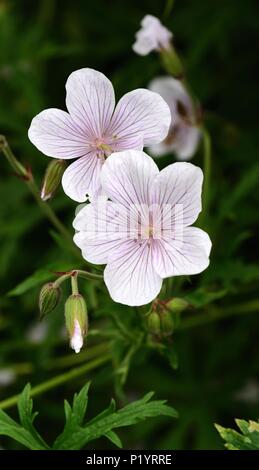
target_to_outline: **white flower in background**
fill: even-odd
[[[34,324],[29,328],[27,332],[26,337],[30,343],[39,344],[43,342],[46,338],[48,333],[48,328],[46,323],[41,323],[43,322],[35,324]]]
[[[68,196],[78,202],[83,202],[87,200],[87,195],[94,197],[100,189],[100,172],[106,157],[114,152],[129,149],[137,149],[142,150],[144,146],[151,145],[162,141],[167,135],[171,119],[170,111],[167,105],[160,95],[144,89],[138,89],[125,94],[120,100],[115,109],[115,96],[112,84],[101,72],[86,68],[73,72],[69,77],[66,84],[66,104],[68,112],[53,108],[42,111],[32,121],[28,134],[31,141],[37,148],[47,156],[59,159],[78,159],[65,170],[62,179],[63,189]]]
[[[5,368],[1,369],[0,370],[0,387],[6,387],[10,385],[16,380],[16,376],[15,372],[11,369]]]
[[[154,16],[150,15],[146,15],[141,22],[141,28],[136,34],[136,40],[133,46],[133,50],[138,54],[144,56],[155,50],[158,51],[162,49],[166,49],[170,48],[170,42],[173,35],[169,30],[162,25],[159,19]]]
[[[188,160],[195,154],[200,140],[201,134],[200,128],[197,124],[197,118],[191,97],[183,85],[180,81],[171,77],[158,77],[150,82],[148,88],[153,91],[160,94],[168,104],[171,112],[171,127],[165,140],[158,144],[150,146],[150,151],[153,155],[158,157],[174,151],[179,160]]]
[[[196,220],[201,209],[201,191],[203,176],[201,169],[189,163],[175,163],[168,166],[160,172],[153,159],[143,152],[132,150],[112,154],[105,162],[101,174],[102,189],[108,198],[100,197],[98,201],[84,206],[77,214],[73,224],[76,231],[74,241],[82,251],[82,255],[88,262],[107,265],[104,271],[104,281],[113,300],[131,306],[143,305],[150,302],[159,294],[164,277],[197,274],[208,267],[211,242],[207,233],[198,228],[189,226]]]

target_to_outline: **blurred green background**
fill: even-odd
[[[179,360],[178,370],[173,369],[166,358],[145,347],[141,347],[132,358],[123,397],[118,385],[113,389],[119,366],[130,346],[115,338],[112,344],[113,362],[36,398],[36,408],[40,410],[39,427],[49,441],[60,431],[63,420],[63,398],[70,397],[91,377],[91,416],[100,411],[119,390],[119,403],[126,399],[132,400],[153,389],[158,398],[164,398],[180,412],[180,419],[158,418],[120,433],[126,448],[163,449],[223,449],[222,443],[212,423],[232,426],[234,417],[258,419],[259,397],[259,350],[258,345],[259,311],[258,217],[259,197],[258,109],[259,105],[257,57],[259,48],[258,2],[254,0],[178,0],[164,17],[166,2],[159,0],[90,1],[78,0],[5,1],[0,2],[0,133],[5,134],[17,158],[30,166],[39,185],[49,159],[38,152],[28,140],[27,130],[33,116],[46,107],[64,108],[66,78],[72,71],[82,67],[92,67],[105,73],[113,82],[117,97],[134,88],[145,87],[154,76],[164,74],[156,54],[140,57],[134,54],[131,47],[141,19],[147,13],[159,16],[173,32],[176,46],[184,59],[188,80],[203,106],[205,119],[211,134],[213,153],[210,212],[207,225],[213,244],[211,265],[205,273],[172,285],[171,296],[186,294],[195,297],[198,309],[188,312],[172,338],[172,347]],[[24,183],[16,177],[1,153],[0,165],[0,401],[19,392],[28,381],[35,385],[65,371],[83,359],[59,360],[70,353],[62,327],[63,319],[62,306],[42,324],[38,322],[37,298],[40,285],[47,280],[48,272],[63,267],[74,267],[78,264],[34,203]],[[129,331],[138,330],[138,314],[109,300],[97,282],[90,286],[82,283],[81,289],[88,300],[91,328],[103,331],[118,327],[118,318]],[[76,205],[59,191],[51,205],[70,230]],[[1,439],[1,445],[7,449],[20,449],[19,445],[8,439]],[[5,295],[36,271],[36,276],[11,295]],[[103,337],[91,334],[87,346],[108,341]],[[203,166],[201,149],[192,162]],[[108,441],[98,441],[94,446],[112,448]],[[175,160],[173,156],[160,160],[161,166]],[[16,410],[12,407],[10,414],[16,417]]]

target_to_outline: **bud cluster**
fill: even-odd
[[[188,307],[189,303],[185,300],[180,298],[174,298],[167,302],[163,302],[158,300],[153,303],[152,309],[147,318],[147,329],[149,333],[155,336],[160,337],[164,337],[172,335],[175,327],[176,327],[179,320],[179,314]]]
[[[87,305],[82,295],[78,292],[77,281],[77,271],[71,271],[73,272],[66,273],[55,282],[50,282],[44,285],[41,289],[39,297],[39,303],[40,317],[42,318],[53,311],[58,305],[61,299],[61,291],[60,284],[65,280],[69,278],[71,279],[72,287],[72,293],[65,302],[65,321],[67,330],[70,340],[70,347],[77,353],[79,353],[83,345],[84,339],[88,330],[88,324]]]

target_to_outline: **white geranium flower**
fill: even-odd
[[[168,104],[171,112],[171,127],[167,136],[161,143],[150,146],[150,151],[153,155],[158,157],[171,152],[175,153],[179,160],[188,160],[195,154],[200,140],[201,134],[200,128],[197,124],[197,118],[191,97],[181,82],[178,80],[168,76],[169,77],[158,77],[151,81],[148,87],[152,91],[160,94]]]
[[[141,28],[136,34],[136,40],[133,46],[133,50],[138,54],[143,56],[148,54],[154,50],[158,51],[162,49],[166,49],[170,48],[170,42],[173,35],[168,29],[163,26],[159,19],[154,16],[150,15],[146,15],[141,22]]]
[[[100,202],[96,201],[85,206],[77,214],[73,224],[76,231],[74,241],[82,251],[82,256],[89,262],[96,264],[107,264],[104,273],[104,281],[113,300],[131,306],[143,305],[152,301],[160,292],[163,279],[172,276],[198,274],[208,267],[211,242],[206,232],[190,225],[194,223],[201,209],[201,192],[203,176],[201,169],[189,163],[181,162],[171,164],[160,172],[153,159],[141,151],[132,150],[112,154],[105,162],[101,174],[101,184],[107,198],[102,197]]]

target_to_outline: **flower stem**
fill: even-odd
[[[40,195],[40,191],[35,182],[32,174],[30,170],[26,168],[17,160],[12,151],[5,137],[0,134],[0,151],[2,151],[6,158],[9,163],[19,178],[23,179],[29,190],[44,214],[50,221],[57,230],[70,244],[71,249],[78,257],[79,251],[73,243],[72,238],[70,233],[58,218],[55,213],[49,205],[41,199]]]
[[[64,274],[58,278],[56,280],[54,283],[56,287],[59,287],[62,283],[68,279],[71,279],[72,289],[73,294],[74,293],[78,293],[77,278],[79,277],[90,280],[103,280],[103,276],[101,275],[82,270],[73,270]],[[75,292],[73,292],[74,288]]]
[[[174,6],[175,1],[173,0],[167,0],[166,3],[164,10],[163,16],[165,18],[163,19],[167,19],[170,15]]]
[[[105,355],[79,367],[73,369],[35,386],[36,387],[32,387],[30,396],[32,397],[43,393],[49,390],[61,385],[77,377],[79,377],[90,371],[95,369],[100,366],[110,361],[111,357],[109,353]],[[0,402],[0,409],[6,409],[11,407],[17,404],[20,395],[15,395]]]
[[[71,275],[71,283],[72,293],[73,295],[77,295],[79,294],[77,278],[78,274],[77,276],[77,271],[73,271],[73,273]]]
[[[78,277],[85,278],[83,279],[98,280],[103,280],[103,275],[92,273],[82,270],[77,270]]]

